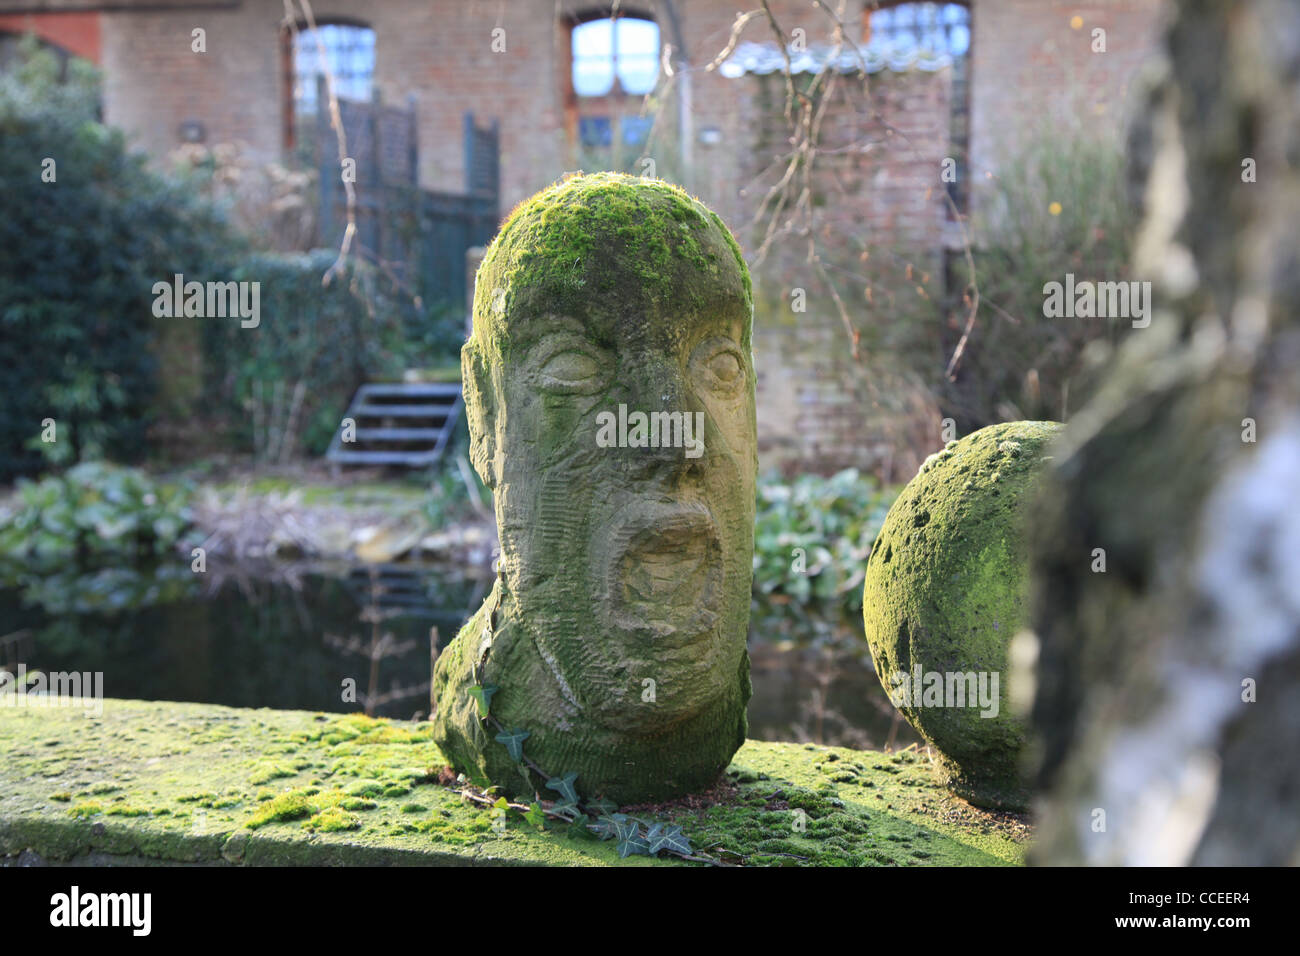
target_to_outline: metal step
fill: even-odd
[[[441,434],[441,428],[394,428],[358,427],[355,434],[358,442],[369,441],[436,441]]]
[[[360,387],[357,394],[367,396],[408,398],[413,397],[442,398],[453,400],[461,396],[461,385],[453,383],[395,383],[391,384],[371,383]]]
[[[351,409],[348,416],[354,419],[365,417],[401,417],[424,418],[445,418],[448,412],[453,406],[449,404],[441,404],[437,405],[427,404],[418,405],[400,404],[385,405],[379,404],[362,404]]]
[[[440,383],[367,383],[359,388],[343,418],[357,423],[353,442],[342,442],[342,426],[336,431],[326,455],[327,459],[337,465],[399,465],[416,468],[430,467],[439,461],[450,440],[462,408],[460,385]],[[372,424],[361,428],[360,420],[419,420],[428,424],[411,427],[390,427]],[[395,442],[418,446],[402,450],[385,447]],[[396,399],[390,405],[381,399]]]

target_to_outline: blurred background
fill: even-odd
[[[490,585],[495,545],[489,495],[466,464],[458,362],[476,261],[513,205],[570,171],[612,169],[678,182],[718,212],[734,231],[754,273],[761,481],[751,648],[755,677],[751,737],[899,748],[918,740],[884,698],[862,640],[861,583],[866,554],[897,490],[944,441],[1001,420],[1070,418],[1091,396],[1093,371],[1129,331],[1129,319],[1044,319],[1045,281],[1127,279],[1138,213],[1122,159],[1145,65],[1160,44],[1161,1],[973,0],[969,3],[664,0],[600,5],[560,0],[186,0],[0,1],[0,365],[0,666],[104,671],[107,695],[412,716],[427,712],[430,640],[447,642]],[[261,323],[155,316],[153,286],[179,274],[187,281],[260,281]],[[347,702],[338,689],[351,677],[361,696]],[[356,442],[340,440],[345,418],[356,423]]]

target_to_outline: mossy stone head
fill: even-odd
[[[492,490],[501,545],[494,639],[478,670],[499,689],[494,706],[531,735],[527,744],[538,764],[579,771],[588,785],[628,796],[681,792],[718,774],[742,740],[749,687],[745,646],[750,598],[757,461],[750,279],[734,238],[716,215],[675,185],[612,173],[567,178],[518,206],[489,248],[477,276],[472,334],[461,353],[472,463]]]
[[[606,334],[615,334],[618,326],[666,309],[703,311],[718,308],[752,313],[752,282],[737,243],[718,216],[683,190],[671,184],[614,173],[570,176],[516,206],[489,248],[479,269],[475,288],[473,340],[489,355],[499,358],[525,330],[519,326],[551,313],[579,317]],[[741,346],[750,348],[750,325],[746,320]]]

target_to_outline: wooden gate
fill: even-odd
[[[486,245],[494,237],[498,222],[499,186],[499,130],[496,122],[482,127],[469,112],[464,115],[465,191],[460,193],[422,189],[418,183],[418,132],[414,101],[401,108],[383,103],[377,91],[372,102],[338,100],[349,153],[356,161],[356,242],[365,256],[383,263],[429,305],[460,309],[466,301],[465,253],[470,247]],[[337,137],[331,126],[328,109],[319,109],[317,154],[320,177],[320,235],[327,246],[340,240],[347,221],[347,198],[338,158]],[[318,103],[328,103],[322,78],[318,87]]]

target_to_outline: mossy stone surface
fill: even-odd
[[[680,859],[635,856],[620,860],[613,846],[568,825],[541,831],[513,813],[500,833],[488,809],[468,802],[435,778],[446,761],[432,741],[429,724],[343,715],[109,699],[100,718],[88,718],[75,708],[0,707],[0,865],[27,862],[235,865],[553,865],[691,866]],[[922,756],[748,741],[715,793],[677,805],[631,812],[646,820],[681,826],[698,851],[746,865],[1014,865],[1023,862],[1029,831],[1022,821],[963,808],[944,792]],[[802,832],[791,827],[794,808],[806,814]]]
[[[940,752],[940,767],[953,791],[978,806],[1022,810],[1029,802],[1019,764],[1025,735],[1023,723],[1009,707],[1008,645],[1027,621],[1028,552],[1022,518],[1049,442],[1061,426],[1056,423],[1027,421],[990,426],[951,443],[927,460],[893,505],[871,550],[864,583],[864,626],[878,676],[907,719]],[[923,691],[927,674],[944,674],[968,674],[987,675],[988,690],[997,674],[998,694],[996,714],[971,702],[928,706]],[[901,690],[910,688],[920,674],[922,691],[902,700]]]
[[[511,348],[513,336],[506,315],[587,315],[596,300],[616,301],[629,320],[666,309],[708,310],[742,298],[752,308],[752,282],[738,243],[720,217],[678,186],[658,180],[604,172],[568,177],[516,205],[489,246],[476,276],[473,337],[489,359],[499,359]],[[743,345],[749,347],[747,328]]]

